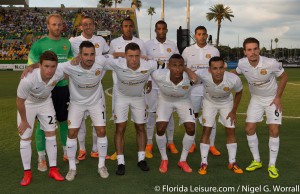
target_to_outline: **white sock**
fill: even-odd
[[[65,146],[63,146],[63,155],[66,156],[67,156],[67,147]]]
[[[255,161],[256,160],[258,162],[260,162],[260,156],[258,148],[258,139],[256,133],[254,135],[250,136],[247,135],[247,138],[249,147]]]
[[[155,113],[151,112],[149,112],[148,115],[147,130],[147,144],[153,144],[153,136],[155,124],[156,123],[155,120]]]
[[[97,152],[98,148],[97,147],[97,143],[98,139],[95,127],[93,127],[93,143],[92,150],[93,152]]]
[[[194,141],[195,138],[194,134],[193,136],[191,136],[186,133],[185,133],[182,144],[183,144],[183,147],[180,159],[180,161],[186,161],[189,151],[190,148]]]
[[[141,160],[145,160],[145,151],[139,151],[138,154],[138,162],[143,161]]]
[[[276,138],[270,137],[269,140],[269,151],[270,153],[269,166],[273,165],[275,166],[279,150],[280,141],[279,136]]]
[[[174,131],[175,130],[173,114],[172,114],[169,120],[169,122],[167,126],[167,137],[168,143],[173,143]]]
[[[205,163],[208,164],[207,157],[208,157],[209,149],[210,145],[208,144],[200,143],[200,147],[201,159],[202,159],[201,163]]]
[[[24,170],[30,170],[31,168],[31,159],[32,153],[31,144],[31,140],[26,141],[24,140],[20,140],[20,152],[23,165]]]
[[[214,146],[216,133],[216,123],[215,121],[211,131],[210,138],[210,146]]]
[[[166,152],[166,145],[167,141],[166,136],[165,134],[161,136],[158,136],[156,133],[156,142],[157,144],[161,155],[161,159],[164,160],[168,160],[168,158]]]
[[[85,151],[86,149],[85,144],[86,132],[86,128],[85,119],[83,119],[78,133],[78,138],[79,148],[80,150],[84,150]]]
[[[237,143],[229,143],[231,144],[226,144],[227,149],[228,151],[229,163],[231,164],[236,162],[236,157],[237,147]]]
[[[75,159],[77,148],[77,138],[73,139],[67,138],[67,154],[69,162],[69,169],[71,169],[76,170],[76,166]]]
[[[55,167],[57,164],[57,149],[56,136],[52,136],[50,137],[45,137],[46,141],[46,149],[48,157],[49,165],[49,167]]]
[[[45,150],[43,151],[38,151],[38,158],[41,160],[45,160],[46,159],[45,154],[46,156],[46,151]]]
[[[98,137],[97,140],[97,144],[99,156],[98,168],[100,168],[104,166],[105,166],[105,158],[107,154],[108,143],[107,136],[103,137]]]
[[[117,157],[118,165],[123,164],[125,165],[124,155],[117,155]]]

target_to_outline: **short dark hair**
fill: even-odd
[[[156,22],[155,27],[156,29],[157,27],[157,25],[161,24],[166,25],[167,28],[167,23],[165,21],[161,20],[160,20]]]
[[[50,50],[46,51],[43,53],[42,54],[40,57],[40,63],[41,65],[44,60],[55,61],[57,64],[58,62],[58,58],[56,54],[52,51],[48,51]]]
[[[125,53],[129,50],[139,50],[140,52],[140,48],[139,45],[133,42],[129,43],[128,43],[125,48]]]
[[[92,42],[88,41],[82,41],[82,42],[79,47],[80,54],[81,53],[83,48],[85,47],[86,48],[93,48],[91,47],[95,48],[94,44]]]
[[[205,30],[206,34],[207,33],[207,29],[203,26],[198,26],[197,28],[196,26],[195,33],[196,35],[197,30]]]
[[[121,23],[121,28],[123,25],[124,21],[131,21],[133,24],[134,26],[134,22],[131,18],[127,17],[128,18],[123,19]]]
[[[258,46],[259,49],[260,44],[258,40],[256,38],[250,37],[248,38],[246,38],[243,43],[243,48],[245,51],[246,44],[251,43],[256,43]]]
[[[174,59],[182,59],[184,62],[184,58],[179,54],[173,54],[169,59],[169,64],[171,60]]]
[[[223,58],[218,56],[215,56],[213,57],[209,60],[209,67],[211,67],[211,63],[213,62],[222,61],[224,65],[225,62]]]
[[[91,17],[87,15],[84,15],[81,19],[80,24],[81,26],[84,19],[88,19],[92,20],[93,24],[94,23],[94,19]]]

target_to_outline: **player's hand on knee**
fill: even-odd
[[[279,112],[277,111],[282,112],[282,108],[281,99],[277,97],[276,96],[270,105],[271,106],[274,104],[276,107],[276,111]]]
[[[31,127],[27,121],[21,121],[20,125],[18,127],[18,131],[20,135],[23,135],[26,130],[26,129],[31,128]]]
[[[237,120],[236,117],[236,113],[235,113],[231,111],[226,118],[226,120],[230,118],[231,125],[235,124]]]
[[[145,93],[147,93],[147,94],[151,92],[152,88],[152,81],[148,81],[146,85],[145,86]]]

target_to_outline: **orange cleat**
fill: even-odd
[[[212,155],[216,156],[220,156],[221,154],[216,148],[215,146],[210,146],[209,150]]]
[[[238,174],[242,174],[243,172],[243,171],[235,162],[231,164],[228,164],[228,168],[229,170],[233,170],[234,172],[234,173]]]
[[[198,172],[200,175],[204,175],[207,174],[207,169],[208,165],[205,163],[201,163],[200,168],[198,171]]]
[[[64,178],[59,172],[57,167],[50,167],[49,176],[51,178],[55,179],[57,181],[63,181],[64,179]]]
[[[90,154],[90,157],[95,158],[99,158],[99,156],[98,152],[93,152],[93,150]]]
[[[190,147],[189,153],[193,153],[196,149],[196,145],[195,144],[191,144],[193,145]]]
[[[26,186],[30,184],[32,178],[32,174],[31,170],[26,170],[25,172],[24,170],[24,175],[22,181],[20,182],[21,186]]]
[[[170,151],[172,154],[178,154],[178,149],[177,151],[176,147],[174,143],[169,143],[168,142],[167,147]]]
[[[145,150],[145,157],[148,158],[153,158],[152,149],[153,151],[153,145],[151,144],[147,144]]]
[[[162,160],[160,165],[159,170],[161,173],[166,173],[168,170],[168,160]]]
[[[189,166],[186,161],[179,161],[178,163],[178,167],[182,169],[184,172],[191,173],[192,171],[192,170]]]
[[[81,161],[81,160],[85,160],[86,158],[86,151],[84,150],[79,150],[79,153],[77,159]]]

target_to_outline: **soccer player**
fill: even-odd
[[[38,63],[42,53],[48,50],[55,52],[58,57],[58,62],[64,62],[73,57],[70,43],[67,39],[60,37],[63,29],[63,18],[58,14],[51,14],[46,18],[47,26],[49,31],[49,35],[37,41],[32,45],[28,58],[28,64]],[[67,111],[69,99],[68,80],[61,80],[52,91],[52,98],[56,115],[57,120],[59,121],[60,137],[61,142],[63,146],[64,153],[63,160],[66,161],[68,160],[66,152],[66,140],[68,132],[67,117],[68,111]],[[39,123],[35,132],[36,146],[39,155],[38,160],[38,171],[46,171],[47,169],[45,154],[45,138],[44,131],[41,131]]]
[[[25,187],[30,184],[32,178],[31,165],[31,157],[32,153],[31,144],[31,139],[36,116],[40,122],[40,128],[44,131],[46,140],[46,149],[50,166],[49,177],[53,178],[58,181],[62,181],[65,179],[60,174],[56,166],[57,164],[57,155],[56,136],[55,132],[56,126],[56,117],[51,97],[51,93],[57,82],[63,79],[63,72],[59,71],[56,71],[58,59],[54,52],[50,51],[45,51],[40,57],[40,62],[39,69],[35,69],[32,73],[25,78],[21,79],[17,91],[17,106],[18,114],[17,116],[18,130],[20,137],[20,150],[24,171],[24,176],[20,184]]]
[[[205,89],[203,104],[202,120],[203,130],[200,142],[201,161],[200,168],[198,171],[199,174],[204,175],[207,173],[208,161],[207,161],[210,145],[210,136],[212,128],[215,123],[217,113],[219,113],[219,122],[225,127],[226,135],[227,148],[229,157],[228,169],[233,170],[234,173],[241,174],[243,173],[242,169],[236,164],[236,159],[237,145],[235,135],[235,130],[236,114],[238,106],[242,96],[242,83],[239,77],[232,73],[225,71],[225,65],[224,60],[220,57],[212,57],[209,61],[209,66],[208,70],[204,69],[195,71],[199,77],[199,81],[202,82]],[[232,95],[231,91],[235,91],[235,95],[234,100]]]
[[[115,137],[115,146],[117,154],[118,167],[116,173],[118,175],[125,175],[124,143],[124,135],[127,123],[129,107],[131,110],[131,119],[134,123],[136,131],[136,139],[138,146],[138,165],[142,171],[150,171],[145,158],[146,134],[145,129],[145,125],[147,118],[146,106],[144,96],[144,89],[150,75],[157,67],[157,62],[152,60],[146,61],[141,58],[141,51],[139,45],[135,43],[128,43],[125,48],[125,58],[119,58],[114,60],[104,67],[105,70],[112,70],[116,73],[117,83],[113,86],[115,87],[114,92],[114,117],[116,126]]]
[[[161,21],[156,22],[155,26],[156,38],[153,39],[146,42],[145,45],[147,53],[147,57],[150,59],[157,60],[158,68],[161,69],[167,68],[170,56],[171,56],[175,53],[178,54],[179,52],[177,47],[175,43],[169,40],[167,40],[166,35],[168,31],[167,24],[165,21],[159,20]],[[152,83],[152,89],[150,93],[145,95],[146,103],[148,107],[147,137],[146,154],[146,158],[152,158],[153,142],[152,142],[154,130],[155,122],[155,115],[157,108],[159,89],[157,85],[154,80]],[[167,129],[168,142],[167,146],[171,153],[177,154],[178,152],[175,145],[173,141],[174,131],[174,121],[173,116],[171,116]]]
[[[134,36],[133,35],[134,27],[134,23],[132,19],[128,18],[127,18],[122,21],[121,26],[122,36],[111,41],[110,46],[109,54],[111,54],[116,58],[120,57],[125,58],[125,48],[128,43],[133,43],[131,42],[138,44],[140,49],[142,58],[146,58],[146,52],[145,48],[144,41]],[[113,71],[113,79],[114,87],[113,85],[112,105],[112,111],[114,115],[114,111],[115,99],[114,101],[115,95],[114,96],[116,87],[117,79],[116,73]],[[111,161],[112,160],[116,160],[117,158],[117,154],[116,152],[110,156]]]
[[[279,174],[277,169],[275,166],[279,149],[279,130],[282,120],[282,108],[281,99],[288,77],[280,63],[273,59],[260,56],[260,52],[259,41],[256,39],[251,37],[244,40],[243,45],[245,58],[239,60],[238,66],[234,72],[238,74],[243,74],[248,81],[251,97],[247,112],[246,125],[245,129],[247,136],[248,144],[254,160],[252,162],[246,169],[246,171],[253,171],[257,169],[262,168],[262,164],[258,148],[258,138],[256,134],[256,123],[263,121],[263,114],[265,111],[267,119],[266,123],[269,129],[269,150],[270,154],[268,171],[271,178],[278,178]],[[277,84],[276,77],[280,79],[278,86]]]
[[[72,50],[75,57],[79,54],[79,46],[82,42],[83,41],[89,41],[93,43],[95,47],[95,52],[96,56],[100,56],[100,55],[108,53],[109,49],[109,47],[104,39],[100,36],[95,36],[94,34],[95,28],[94,19],[88,16],[83,16],[81,20],[80,27],[81,31],[82,29],[82,34],[79,36],[70,38],[70,42],[72,47]],[[85,139],[86,135],[86,130],[85,119],[84,119],[80,127],[80,129],[78,135],[79,149],[79,153],[77,159],[80,160],[84,160],[86,157]],[[94,158],[98,158],[97,145],[97,137],[95,128],[93,128],[93,143],[92,150],[90,154],[90,156]],[[104,76],[104,72],[102,70],[102,76]],[[104,95],[102,95],[102,99],[104,99]]]
[[[182,55],[188,68],[194,71],[201,69],[206,69],[210,66],[208,64],[210,59],[214,56],[220,56],[218,49],[208,44],[207,45],[207,40],[208,36],[206,28],[203,26],[198,26],[195,30],[194,38],[196,39],[196,44],[190,46],[184,49]],[[196,84],[191,91],[191,98],[193,106],[194,113],[196,118],[197,118],[202,105],[203,95],[203,84]],[[210,151],[214,156],[218,156],[221,154],[216,148],[214,144],[215,140],[216,130],[216,124],[214,124],[211,134],[210,139]],[[194,152],[196,147],[194,142],[190,150],[190,153]]]
[[[188,73],[190,77],[194,76],[194,82],[196,82],[197,76],[190,70],[185,66],[183,57],[179,54],[175,54],[170,57],[168,67],[170,69],[159,69],[153,72],[151,76],[152,78],[157,84],[160,90],[160,94],[158,98],[158,103],[156,125],[157,127],[156,140],[161,156],[161,163],[159,169],[160,173],[166,173],[168,169],[168,158],[166,152],[166,146],[167,140],[165,134],[170,117],[175,109],[181,121],[184,125],[186,132],[183,139],[183,147],[180,159],[178,166],[184,171],[188,173],[192,172],[192,170],[189,166],[186,161],[189,150],[194,141],[195,127],[195,119],[194,115],[192,111],[192,106],[191,101],[189,96],[191,87],[191,82],[188,76]],[[183,72],[186,71],[187,73]]]

